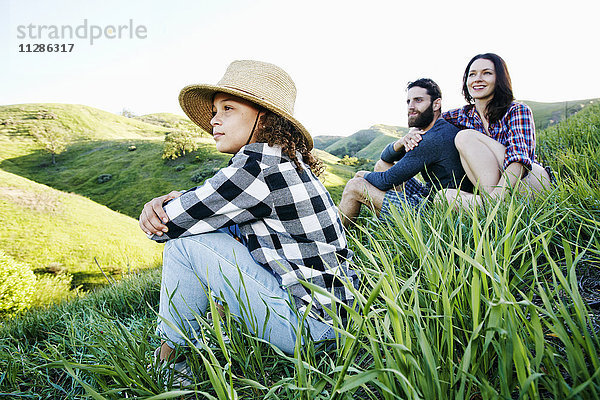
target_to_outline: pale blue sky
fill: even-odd
[[[384,1],[248,1],[234,0],[164,1],[0,0],[0,104],[35,102],[53,102],[85,104],[116,113],[125,108],[139,114],[162,112],[181,113],[177,100],[179,90],[188,83],[217,82],[231,60],[256,59],[277,63],[291,74],[298,88],[296,115],[314,135],[325,134],[347,135],[376,123],[406,125],[405,84],[420,77],[431,77],[439,83],[444,93],[444,108],[458,107],[465,103],[460,95],[461,77],[466,63],[475,54],[489,51],[498,53],[508,62],[516,98],[548,102],[600,97],[600,81],[596,73],[599,63],[596,1],[502,1],[488,2],[459,0],[418,2]],[[22,25],[82,25],[85,18],[93,26],[133,24],[147,27],[147,39],[99,39],[92,45],[86,39],[40,40],[17,38],[17,26]],[[76,43],[72,53],[18,53],[19,43]]]

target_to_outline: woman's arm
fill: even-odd
[[[525,167],[527,170],[531,170],[531,165],[535,158],[535,126],[533,116],[531,110],[527,105],[519,103],[514,103],[503,120],[507,127],[508,131],[506,135],[506,149],[505,158],[503,166],[506,171],[512,163],[518,163]]]
[[[152,234],[151,239],[161,242],[178,237],[214,231],[222,227],[245,222],[268,216],[272,211],[268,198],[271,192],[264,180],[263,172],[258,162],[244,155],[236,155],[229,166],[220,170],[211,178],[206,181],[203,185],[190,190],[171,200],[163,207],[168,220],[165,224],[167,230],[157,230],[153,223],[149,229],[147,223],[140,221],[140,226],[146,227],[145,232]],[[153,215],[160,214],[155,209],[161,198],[160,197],[146,204],[141,217],[154,219]]]

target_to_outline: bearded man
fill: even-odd
[[[466,175],[460,161],[460,157],[454,143],[454,138],[459,130],[441,117],[441,89],[432,79],[422,78],[408,84],[407,89],[408,123],[411,129],[407,135],[388,145],[383,151],[380,159],[376,164],[373,172],[358,171],[345,187],[339,207],[344,225],[349,226],[358,216],[362,204],[369,206],[381,217],[390,215],[392,207],[401,210],[406,206],[418,207],[433,198],[432,194],[441,189],[450,188],[471,192],[474,188]],[[420,173],[424,183],[414,177]]]

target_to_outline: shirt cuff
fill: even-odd
[[[511,164],[516,162],[522,164],[525,168],[527,171],[531,171],[532,167],[532,163],[531,159],[519,156],[520,155],[516,155],[505,159],[505,160],[503,164],[505,171],[507,167]]]

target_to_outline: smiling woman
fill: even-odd
[[[503,198],[511,187],[527,193],[538,193],[550,185],[550,169],[545,169],[536,161],[535,150],[535,129],[532,112],[527,105],[514,102],[511,80],[506,64],[502,58],[492,53],[478,54],[470,60],[463,75],[463,94],[469,105],[459,109],[451,110],[443,114],[444,118],[462,130],[456,135],[455,142],[464,169],[471,182],[479,188],[480,193],[485,192],[497,198]],[[449,189],[439,196],[440,200],[444,196],[451,201],[458,200],[459,204],[469,207],[482,203],[482,197],[453,189]]]

